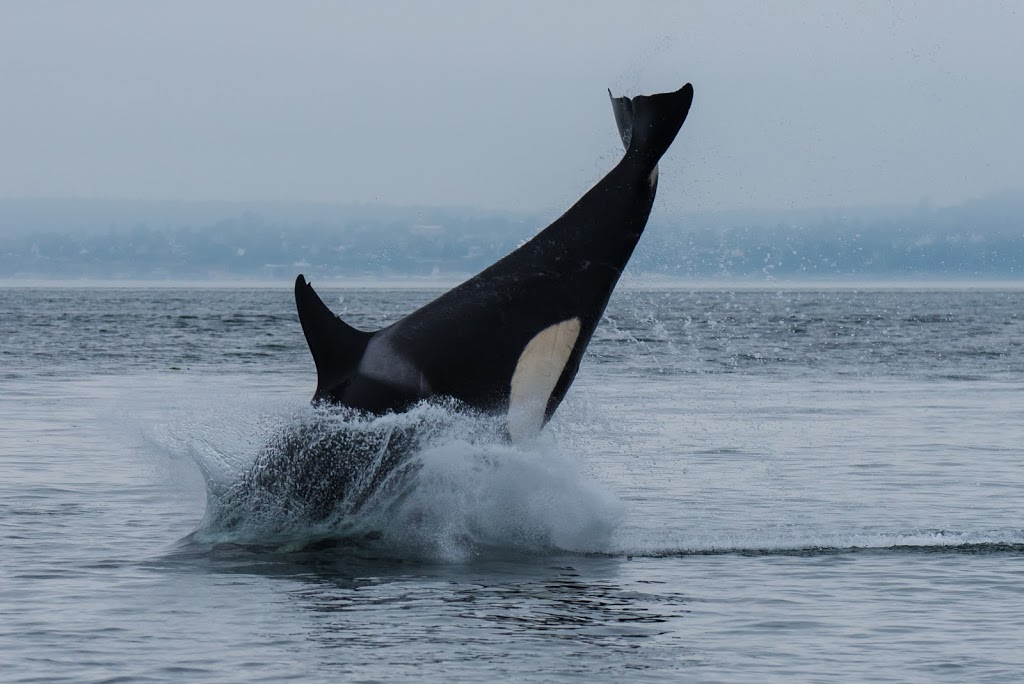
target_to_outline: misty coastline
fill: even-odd
[[[221,283],[274,286],[288,285],[299,271],[326,284],[353,287],[448,287],[479,271],[530,238],[554,216],[481,210],[464,207],[407,207],[329,204],[0,199],[0,283],[96,283],[100,284]],[[901,207],[675,213],[663,210],[654,214],[623,281],[625,286],[664,287],[733,284],[737,286],[888,283],[1016,283],[1024,273],[1024,193],[1003,193],[944,208],[920,203]]]

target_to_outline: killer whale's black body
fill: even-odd
[[[629,98],[612,98],[614,114],[626,152],[618,164],[560,218],[515,251],[462,284],[390,326],[374,333],[356,330],[334,315],[300,274],[294,289],[299,318],[317,368],[318,383],[313,402],[330,402],[374,413],[400,411],[425,397],[448,396],[484,412],[512,412],[518,404],[539,403],[529,425],[538,430],[559,406],[576,374],[581,359],[616,284],[646,225],[657,188],[657,163],[677,135],[691,106],[693,91],[689,84],[675,92]],[[509,429],[515,439],[524,429]],[[534,387],[543,396],[529,396]]]

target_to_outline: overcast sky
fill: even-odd
[[[928,202],[946,204],[1024,185],[1024,5],[1018,2],[785,3],[687,2],[475,2],[245,2],[0,2],[0,197],[84,197],[170,199],[283,200],[472,206],[531,211],[563,209],[615,162],[620,151],[605,88],[624,94],[669,90],[692,81],[696,93],[689,120],[663,164],[659,201],[670,210],[806,207]]]

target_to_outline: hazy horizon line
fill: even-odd
[[[13,196],[0,195],[0,203],[96,203],[152,205],[200,205],[234,207],[310,207],[340,209],[375,209],[409,211],[466,211],[478,213],[496,213],[520,215],[539,215],[553,210],[557,206],[529,209],[500,207],[461,203],[407,203],[349,200],[266,198],[246,199],[216,198],[130,197],[107,196],[29,195]],[[828,212],[852,210],[888,210],[915,209],[924,207],[941,208],[962,207],[974,202],[995,199],[1016,199],[1024,202],[1024,186],[1002,189],[948,202],[932,197],[907,198],[901,201],[851,204],[847,203],[762,206],[754,205],[706,207],[686,210],[680,213],[705,214],[731,213]],[[653,212],[667,209],[656,204]]]
[[[938,279],[931,277],[878,278],[847,276],[827,280],[817,279],[781,278],[777,279],[709,278],[693,279],[625,274],[615,289],[622,290],[716,290],[833,289],[838,290],[861,289],[1024,289],[1024,280],[953,278]],[[276,280],[235,278],[213,279],[207,278],[187,279],[115,279],[107,278],[55,279],[26,277],[22,278],[0,278],[0,289],[272,289],[293,289],[295,280]],[[317,289],[449,289],[463,283],[476,273],[445,277],[415,276],[376,278],[315,278]]]

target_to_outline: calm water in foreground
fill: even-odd
[[[394,421],[440,420],[445,426],[414,456],[420,466],[403,498],[311,526],[290,514],[294,501],[264,501],[264,513],[228,530],[204,520],[208,494],[235,483],[275,434],[308,416],[315,376],[287,289],[4,289],[0,302],[0,681],[254,681],[513,680],[1006,681],[1021,678],[1024,656],[1024,290],[892,290],[638,291],[617,293],[566,402],[541,440],[519,449],[480,437],[475,423],[428,405]],[[437,294],[415,290],[332,290],[324,298],[354,325],[374,329]]]

